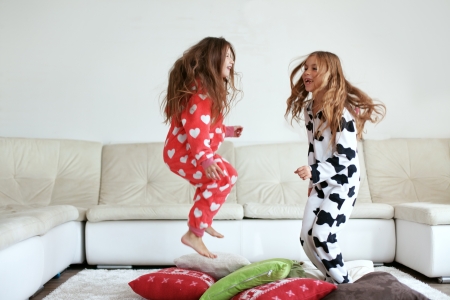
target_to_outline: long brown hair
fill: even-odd
[[[362,139],[365,123],[369,121],[375,124],[384,118],[387,109],[383,103],[377,103],[365,93],[351,84],[345,79],[339,58],[333,53],[321,51],[317,51],[310,54],[297,66],[293,70],[290,76],[291,90],[291,94],[287,100],[287,108],[285,114],[286,119],[290,113],[293,120],[300,121],[302,111],[312,100],[307,98],[310,92],[306,91],[304,83],[301,77],[294,82],[297,77],[297,73],[302,72],[307,59],[312,56],[316,56],[318,65],[318,76],[323,75],[324,80],[320,89],[324,91],[322,102],[322,111],[324,118],[322,118],[315,134],[318,138],[325,129],[330,128],[332,133],[332,138],[330,142],[333,146],[336,142],[336,133],[341,130],[341,119],[344,107],[354,116],[356,122],[357,138]],[[324,122],[328,122],[325,127],[321,128]]]
[[[235,61],[236,55],[233,46],[228,41],[223,38],[207,37],[184,52],[182,56],[173,65],[169,73],[169,81],[167,89],[167,93],[161,105],[164,115],[164,123],[170,123],[174,117],[179,122],[182,111],[186,108],[190,95],[194,94],[200,88],[204,90],[212,100],[212,107],[211,118],[213,123],[217,120],[219,116],[226,116],[229,112],[233,101],[240,91],[235,86],[235,80],[234,63],[232,66],[229,77],[225,79],[222,76],[222,67],[226,57],[227,50],[229,47]]]

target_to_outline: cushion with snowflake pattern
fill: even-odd
[[[147,299],[154,300],[185,299],[183,300],[198,300],[202,295],[215,281],[212,277],[204,273],[180,268],[175,268],[173,267],[142,275],[128,283],[129,285],[135,293]]]
[[[321,280],[306,278],[286,278],[246,290],[233,297],[232,300],[274,300],[297,299],[295,300],[304,299],[313,300],[322,298],[336,289],[335,285]]]

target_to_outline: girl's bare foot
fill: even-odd
[[[209,227],[205,229],[205,232],[211,235],[211,236],[219,238],[223,238],[225,236],[215,230],[214,228],[210,227]]]
[[[191,247],[192,248],[201,255],[210,258],[216,258],[217,256],[209,251],[204,244],[201,237],[197,237],[194,233],[189,230],[188,231],[181,239],[181,242],[187,246]]]

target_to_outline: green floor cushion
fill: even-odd
[[[279,258],[272,259],[256,262],[241,268],[219,280],[208,289],[199,300],[228,300],[242,291],[261,285],[285,278],[287,277],[293,264],[293,260]]]

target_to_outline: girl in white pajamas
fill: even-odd
[[[348,283],[353,281],[348,274],[338,242],[338,234],[344,227],[349,218],[356,200],[360,183],[360,170],[357,146],[357,140],[362,137],[365,121],[378,122],[385,115],[385,106],[381,104],[375,104],[373,100],[363,92],[352,85],[345,79],[339,59],[335,54],[320,51],[312,53],[294,69],[291,75],[291,94],[287,101],[286,118],[290,113],[293,120],[299,121],[303,112],[309,142],[308,157],[308,165],[299,168],[294,172],[304,180],[309,179],[308,200],[305,207],[300,236],[300,241],[306,254],[313,264],[324,274],[325,280],[335,283]],[[294,82],[298,72],[303,72],[301,78]]]

